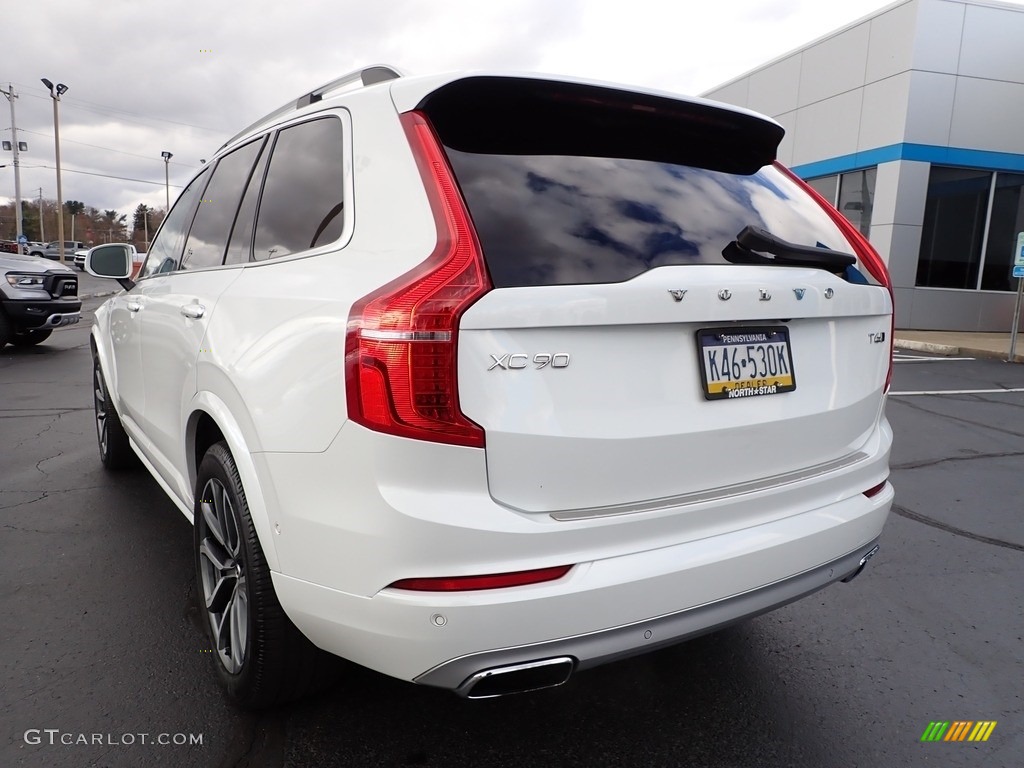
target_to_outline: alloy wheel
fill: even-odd
[[[195,522],[200,527],[199,561],[204,601],[217,653],[226,671],[232,674],[239,674],[245,661],[249,622],[249,612],[244,554],[234,509],[225,486],[215,478],[210,478],[203,488],[200,503],[201,518]]]
[[[98,361],[94,364],[94,405],[97,434],[101,456],[107,456],[108,450],[107,400],[107,395],[102,373]]]

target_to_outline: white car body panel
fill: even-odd
[[[493,290],[467,311],[460,330],[460,401],[465,414],[486,429],[490,490],[495,499],[521,511],[544,512],[633,503],[750,481],[828,462],[858,450],[876,424],[879,399],[888,364],[888,346],[871,343],[869,333],[888,331],[891,304],[887,290],[855,287],[821,270],[749,267],[741,277],[729,266],[672,266],[649,271],[629,281],[618,284]],[[696,329],[773,324],[786,317],[797,385],[795,392],[737,400],[705,401],[701,389]],[[530,363],[523,369],[503,369],[492,361],[508,353],[525,354]],[[536,353],[570,355],[565,368],[532,364]],[[668,291],[683,284],[689,288],[683,302],[674,301]],[[729,302],[719,300],[717,292],[727,286],[734,295]],[[761,289],[771,290],[774,301],[759,301]],[[797,300],[792,288],[804,288],[804,299]],[[834,291],[834,299],[823,299],[826,290]]]

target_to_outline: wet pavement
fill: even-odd
[[[901,354],[887,410],[897,435],[892,461],[897,505],[883,535],[881,550],[862,576],[746,623],[677,647],[582,673],[559,689],[495,700],[467,701],[353,668],[338,686],[314,699],[259,716],[238,710],[220,693],[195,609],[191,527],[145,472],[107,474],[98,461],[92,415],[87,311],[84,324],[60,330],[38,348],[0,350],[0,766],[532,766],[808,766],[1019,766],[1024,741],[1024,391],[1024,367],[991,360],[932,359],[929,355]],[[934,720],[994,720],[999,724],[985,743],[920,743],[922,732]]]

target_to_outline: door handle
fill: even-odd
[[[190,305],[185,305],[180,308],[180,314],[187,318],[194,319],[199,319],[203,317],[205,313],[205,306],[198,304],[188,304]]]
[[[142,306],[141,302],[131,300],[126,303],[126,307],[129,312],[135,313],[141,310]]]

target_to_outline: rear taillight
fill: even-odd
[[[416,591],[434,591],[439,592],[470,591],[514,587],[553,581],[561,578],[567,574],[572,566],[566,565],[533,570],[473,576],[417,578],[403,579],[390,584],[388,588]]]
[[[775,166],[798,185],[822,207],[853,247],[858,260],[874,279],[888,290],[893,308],[895,305],[892,281],[885,263],[867,239],[854,227],[850,221],[837,210],[816,191],[790,170],[776,161]],[[883,391],[888,392],[893,374],[893,360],[895,325],[894,309],[890,319],[889,346],[889,364]]]
[[[346,383],[349,418],[368,428],[403,437],[477,447],[484,446],[484,431],[460,412],[457,385],[457,343],[459,319],[464,311],[491,288],[479,241],[439,140],[423,113],[411,112],[400,116],[423,180],[437,227],[437,244],[430,256],[415,268],[380,289],[357,301],[350,312],[346,340]]]

